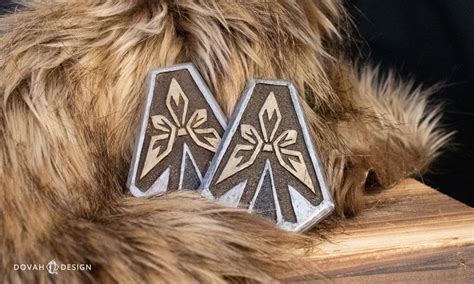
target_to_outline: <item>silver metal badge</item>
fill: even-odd
[[[311,227],[330,213],[334,207],[306,121],[294,86],[291,82],[268,80],[255,80],[250,83],[234,113],[220,145],[201,186],[203,196],[234,206],[242,206],[253,212],[274,220],[282,228],[293,231],[303,231]]]
[[[210,161],[214,155],[226,127],[226,119],[217,103],[197,70],[190,63],[151,71],[149,79],[149,89],[139,135],[136,142],[127,184],[133,196],[148,196],[175,189],[186,189],[197,190],[201,183],[203,175],[206,171]]]

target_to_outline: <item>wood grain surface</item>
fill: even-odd
[[[329,233],[328,240],[319,245],[302,260],[300,267],[283,272],[282,279],[286,282],[293,282],[380,283],[474,283],[474,209],[465,205],[414,180],[406,180],[394,188],[375,194],[369,195],[367,208],[356,218],[344,221],[342,225],[332,229]]]

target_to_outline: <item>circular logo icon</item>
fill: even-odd
[[[55,261],[54,259],[50,261],[47,265],[47,269],[50,274],[58,274],[59,266]]]

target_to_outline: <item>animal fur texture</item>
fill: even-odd
[[[171,283],[245,281],[269,282],[277,280],[278,269],[287,262],[297,262],[299,248],[315,246],[312,238],[281,231],[268,221],[235,209],[228,209],[206,201],[192,193],[172,193],[152,198],[133,198],[127,192],[125,185],[139,118],[144,102],[147,72],[151,69],[191,61],[199,70],[226,114],[230,115],[248,80],[254,78],[282,79],[294,81],[300,94],[306,101],[304,105],[336,204],[335,219],[354,215],[362,209],[365,190],[388,188],[403,178],[421,173],[438,154],[448,137],[439,127],[439,110],[428,106],[427,96],[433,91],[402,82],[390,75],[382,79],[376,70],[368,68],[353,68],[343,51],[348,23],[343,7],[338,1],[223,1],[201,0],[34,0],[13,14],[0,19],[0,90],[1,102],[0,125],[0,237],[1,243],[0,274],[5,282],[167,282]],[[44,271],[13,270],[14,263],[46,263],[53,259],[60,263],[92,263],[92,271],[62,271],[55,276]]]

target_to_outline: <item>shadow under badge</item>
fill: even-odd
[[[137,138],[129,174],[127,185],[134,196],[149,196],[176,189],[187,189],[194,190],[198,189],[202,181],[202,176],[207,170],[210,161],[214,155],[226,127],[226,119],[217,103],[197,70],[189,63],[151,71],[149,79],[149,87],[140,132]]]
[[[231,206],[242,206],[250,211],[274,220],[281,228],[292,231],[302,231],[307,230],[332,212],[334,207],[310,133],[294,86],[291,82],[270,80],[253,80],[247,88],[230,121],[221,143],[201,186],[201,194],[211,199],[215,199]]]

